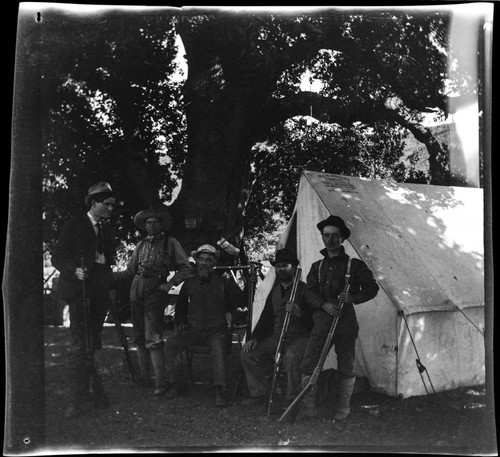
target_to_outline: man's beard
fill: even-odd
[[[200,277],[205,279],[210,277],[212,275],[213,271],[213,269],[205,265],[202,265],[198,266],[198,274]]]
[[[293,273],[285,271],[279,271],[277,274],[279,280],[284,281],[288,281],[292,280],[294,276]]]

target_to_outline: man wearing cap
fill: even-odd
[[[165,348],[167,371],[170,378],[171,388],[167,393],[167,398],[172,398],[178,395],[182,390],[180,366],[178,362],[180,353],[193,345],[207,345],[211,348],[212,360],[212,376],[215,389],[215,398],[216,406],[223,407],[228,403],[224,395],[226,364],[226,354],[225,337],[228,327],[228,313],[233,315],[238,307],[245,307],[244,294],[234,280],[214,273],[214,268],[217,258],[217,251],[212,245],[206,244],[201,246],[190,254],[196,262],[196,274],[185,281],[180,291],[177,303],[174,322],[175,326],[175,334],[167,340]]]
[[[263,310],[249,340],[243,346],[241,354],[241,361],[245,372],[250,398],[242,401],[243,406],[252,406],[264,403],[269,392],[267,377],[269,373],[269,364],[273,363],[282,331],[286,313],[291,312],[288,328],[283,340],[283,367],[287,376],[286,399],[293,400],[298,392],[301,381],[300,365],[313,325],[311,309],[307,305],[303,295],[306,285],[303,281],[298,282],[295,300],[290,302],[292,287],[297,266],[299,262],[296,256],[286,249],[279,249],[276,254],[275,260],[270,263],[275,267],[277,281],[268,296]]]
[[[101,348],[101,335],[103,323],[108,311],[109,301],[109,291],[113,284],[111,265],[114,261],[116,241],[107,222],[111,216],[116,203],[114,194],[109,183],[99,182],[89,188],[85,203],[89,209],[87,213],[70,218],[65,224],[52,254],[51,262],[60,273],[59,290],[60,297],[69,304],[71,336],[72,340],[69,352],[71,402],[65,412],[65,417],[71,417],[82,412],[92,398],[90,394],[91,375],[95,373],[94,352]],[[109,406],[105,393],[97,383],[94,375],[93,398],[96,407],[101,408]]]
[[[349,404],[355,381],[353,366],[355,355],[355,345],[359,327],[353,306],[375,298],[379,288],[371,271],[363,261],[353,258],[351,262],[350,275],[350,288],[348,292],[344,291],[346,273],[349,257],[345,252],[342,243],[350,237],[350,231],[343,219],[337,216],[332,215],[317,224],[325,247],[321,252],[323,259],[313,263],[307,278],[307,287],[304,293],[307,302],[314,310],[313,316],[314,326],[301,365],[303,384],[307,383],[318,361],[334,318],[340,317],[333,337],[338,364],[337,371],[338,390],[334,408],[333,420],[344,420],[350,412]],[[316,416],[316,391],[314,387],[304,398],[301,411],[304,416]]]
[[[163,336],[164,326],[164,312],[166,305],[166,295],[171,288],[180,284],[192,274],[192,269],[186,254],[178,241],[167,233],[173,221],[165,208],[145,209],[137,213],[134,218],[135,225],[142,231],[147,233],[146,237],[138,243],[128,263],[127,270],[115,274],[116,279],[123,281],[129,277],[133,277],[130,292],[131,316],[133,326],[134,340],[138,350],[139,364],[141,372],[139,383],[145,386],[149,386],[150,380],[149,369],[152,362],[155,379],[154,396],[160,396],[166,394],[166,387],[164,377]],[[167,281],[169,274],[173,271],[177,272]]]

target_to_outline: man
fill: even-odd
[[[117,273],[116,278],[121,281],[128,277],[133,276],[130,292],[131,316],[134,335],[134,342],[138,349],[140,372],[139,383],[145,386],[149,386],[150,380],[149,374],[150,360],[152,364],[155,378],[154,396],[162,396],[167,392],[164,377],[163,333],[164,329],[164,311],[167,304],[167,293],[171,288],[180,284],[192,274],[192,269],[186,254],[178,241],[166,233],[173,222],[166,209],[146,209],[137,213],[134,217],[134,224],[142,231],[147,233],[146,238],[139,242],[130,259],[126,271]],[[168,273],[176,271],[173,277],[167,282]]]
[[[52,254],[52,264],[60,272],[59,289],[60,297],[69,304],[70,319],[71,345],[69,352],[71,402],[65,412],[65,417],[71,417],[82,412],[90,399],[90,382],[92,376],[95,407],[104,408],[110,405],[100,383],[94,364],[94,352],[101,348],[101,335],[103,323],[108,311],[110,289],[113,283],[111,265],[114,261],[116,243],[107,222],[111,216],[116,203],[114,194],[109,183],[100,182],[90,187],[84,203],[90,208],[87,213],[69,219],[63,228],[57,244]]]
[[[180,353],[193,345],[207,345],[211,348],[212,360],[213,383],[215,387],[215,398],[216,406],[223,407],[229,404],[224,396],[226,364],[226,351],[225,338],[228,328],[228,313],[234,314],[237,308],[245,306],[243,293],[233,279],[218,275],[213,272],[217,257],[217,251],[212,245],[206,244],[191,253],[196,263],[196,271],[194,276],[186,280],[181,288],[176,306],[174,323],[175,327],[175,334],[166,341],[165,351],[168,375],[170,376],[171,388],[167,393],[167,398],[173,398],[181,392],[180,368],[178,361]]]
[[[284,248],[277,251],[275,259],[271,264],[275,267],[277,281],[268,296],[263,310],[250,339],[244,344],[241,354],[241,361],[245,372],[250,398],[241,402],[243,406],[252,406],[264,403],[269,393],[267,378],[269,362],[273,364],[282,330],[286,313],[291,312],[288,328],[283,343],[283,359],[282,363],[287,377],[286,400],[294,400],[301,382],[301,376],[300,365],[309,337],[313,324],[311,311],[304,299],[303,295],[306,285],[303,281],[298,281],[296,296],[294,302],[290,301],[292,287],[297,266],[299,262],[296,256]]]
[[[307,287],[304,293],[307,302],[315,310],[313,314],[314,325],[301,365],[303,384],[307,383],[318,361],[334,317],[340,317],[333,338],[338,364],[338,389],[333,418],[337,420],[344,420],[350,412],[349,404],[355,381],[353,366],[355,355],[355,345],[359,327],[353,306],[367,301],[375,297],[379,288],[371,272],[363,261],[352,258],[350,270],[350,291],[344,292],[345,276],[349,258],[341,244],[350,237],[350,231],[342,218],[332,215],[316,225],[321,233],[325,247],[321,252],[323,259],[313,264],[307,277]],[[314,387],[304,398],[302,405],[302,414],[309,417],[317,415],[316,408],[316,391]],[[341,308],[340,303],[345,304]]]

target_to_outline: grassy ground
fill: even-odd
[[[185,394],[172,400],[154,397],[151,391],[134,385],[127,370],[123,353],[112,325],[107,325],[104,330],[104,347],[96,359],[103,382],[112,406],[106,410],[91,410],[81,416],[69,420],[62,417],[69,395],[67,380],[66,352],[69,342],[69,328],[46,326],[46,422],[47,452],[56,453],[151,451],[167,452],[276,450],[362,452],[456,454],[462,455],[497,454],[492,413],[485,405],[484,386],[465,388],[423,397],[415,397],[402,401],[366,389],[353,395],[351,403],[352,412],[345,422],[333,422],[331,418],[331,402],[328,395],[319,404],[319,417],[313,420],[278,424],[277,419],[286,406],[283,399],[276,397],[276,407],[269,418],[264,406],[248,408],[239,405],[245,394],[244,389],[234,389],[240,370],[237,348],[235,344],[228,362],[229,395],[234,396],[232,404],[226,408],[216,408],[210,378],[209,356],[197,356],[194,360],[193,370],[194,382]],[[137,363],[136,352],[131,350],[133,361]],[[131,335],[131,327],[124,327],[127,335]]]

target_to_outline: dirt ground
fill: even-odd
[[[276,421],[287,406],[284,400],[276,394],[273,412],[268,418],[265,406],[249,408],[239,405],[246,395],[244,383],[236,383],[241,372],[236,342],[228,361],[228,393],[233,402],[226,408],[215,408],[213,388],[210,383],[209,356],[197,355],[193,363],[193,381],[186,393],[174,399],[157,398],[152,395],[152,391],[133,385],[113,324],[106,324],[103,333],[103,348],[95,359],[112,407],[105,410],[91,410],[78,417],[64,420],[63,413],[68,402],[69,391],[67,382],[66,351],[69,344],[69,329],[65,327],[46,326],[45,346],[46,352],[46,452],[52,454],[62,453],[151,452],[220,452],[297,451],[442,454],[461,455],[498,455],[494,425],[494,412],[486,407],[484,385],[403,400],[386,396],[366,388],[354,394],[351,401],[351,413],[346,421],[332,422],[330,396],[326,395],[319,404],[319,417],[312,420],[283,423]],[[137,367],[136,351],[131,347],[132,359]],[[132,329],[129,324],[123,328],[130,338]]]

